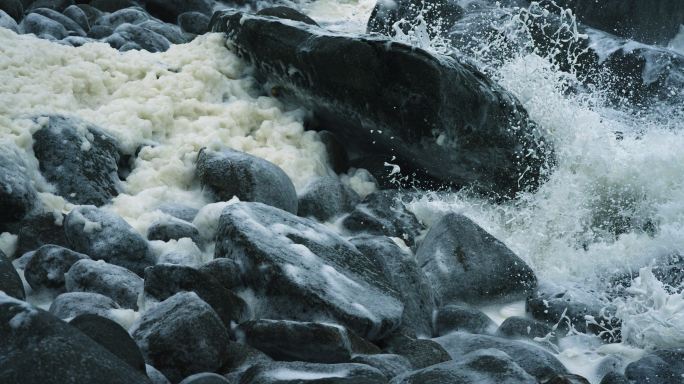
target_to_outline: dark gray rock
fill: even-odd
[[[159,221],[152,224],[148,229],[147,236],[148,240],[160,240],[166,242],[183,238],[189,238],[198,246],[202,245],[199,231],[195,226],[188,222],[183,220],[173,218],[165,221]]]
[[[35,205],[37,198],[36,191],[29,175],[29,171],[17,147],[13,144],[5,142],[0,144],[0,223],[12,223],[21,220]]]
[[[95,25],[89,30],[88,35],[88,37],[96,39],[102,39],[107,37],[113,34],[115,30],[111,27],[106,25]]]
[[[154,32],[166,38],[170,43],[175,44],[181,44],[185,43],[189,41],[183,34],[179,27],[175,25],[171,24],[164,23],[158,22],[154,20],[148,20],[138,25],[144,28]],[[182,219],[182,217],[178,217]]]
[[[283,19],[287,19],[305,23],[310,25],[319,26],[314,20],[307,16],[292,8],[284,6],[274,6],[270,7],[264,8],[258,11],[256,15],[266,16],[270,16]]]
[[[240,324],[236,331],[239,339],[265,353],[276,361],[301,361],[317,363],[349,363],[354,353],[379,353],[380,351],[377,347],[365,341],[351,331],[341,326],[321,323],[261,319]]]
[[[117,215],[108,211],[91,206],[79,206],[71,211],[67,216],[64,225],[65,233],[71,249],[87,255],[96,260],[101,260],[127,268],[141,276],[145,267],[155,263],[148,247],[148,242],[124,220]]]
[[[528,338],[526,339],[543,338],[552,332],[552,327],[546,323],[523,317],[513,316],[504,320],[495,333],[499,336],[514,338]]]
[[[88,20],[88,25],[93,27],[95,23],[103,14],[103,12],[89,4],[76,4],[76,6],[83,11],[86,16]],[[65,9],[65,15],[67,10],[67,9]]]
[[[114,309],[120,309],[119,305],[112,299],[99,293],[85,292],[67,292],[56,297],[50,305],[49,312],[55,316],[63,320],[75,317],[84,314],[94,314],[105,317],[111,317],[110,311]]]
[[[587,379],[581,376],[573,374],[560,374],[543,383],[546,384],[591,384]]]
[[[495,349],[483,349],[468,354],[457,360],[442,363],[398,376],[391,381],[392,384],[432,384],[455,383],[502,384],[535,384],[539,382],[519,366],[510,356],[503,352]]]
[[[24,7],[27,12],[29,12],[34,9],[42,8],[46,8],[61,12],[69,6],[75,4],[74,0],[37,0],[31,2],[30,6],[27,7],[25,3]]]
[[[110,199],[118,194],[119,180],[117,174],[119,157],[118,144],[115,139],[98,128],[75,118],[54,115],[40,118],[46,119],[42,128],[33,134],[34,143],[33,148],[35,155],[39,162],[41,172],[45,178],[56,186],[58,194],[74,204],[91,204],[100,206],[106,204]]]
[[[469,353],[484,349],[496,349],[505,353],[529,374],[542,381],[550,379],[559,374],[567,373],[565,367],[550,353],[541,347],[521,341],[504,339],[492,336],[465,333],[461,332],[455,332],[433,339],[442,346],[451,356],[456,361],[460,360]]]
[[[29,13],[22,21],[19,26],[21,31],[26,34],[34,34],[39,37],[46,35],[51,36],[56,39],[64,39],[68,34],[68,32],[63,25],[58,22],[44,16],[34,13]]]
[[[193,292],[181,292],[167,299],[145,312],[136,328],[132,330],[131,334],[141,350],[146,361],[164,374],[171,382],[175,383],[192,374],[204,372],[212,372],[220,368],[224,361],[224,355],[230,342],[227,330],[219,317],[208,304],[203,301]]]
[[[150,19],[150,16],[143,10],[139,8],[125,8],[105,15],[98,19],[95,25],[104,25],[109,26],[115,29],[119,26],[126,23],[131,24],[140,24]]]
[[[140,6],[137,2],[133,0],[93,0],[89,2],[91,6],[103,12],[107,12],[112,13],[127,8]]]
[[[472,66],[447,57],[435,56],[423,50],[378,37],[338,35],[305,23],[222,10],[214,16],[211,24],[214,31],[227,33],[235,52],[256,65],[257,75],[268,90],[274,89],[285,101],[311,109],[322,126],[334,132],[360,155],[380,155],[385,161],[401,166],[402,174],[425,185],[458,187],[469,185],[484,194],[502,197],[511,196],[522,190],[535,187],[540,183],[551,156],[548,143],[544,143],[536,125],[530,121],[520,102]]]
[[[633,384],[625,376],[619,373],[615,372],[610,372],[603,377],[600,383],[601,384]]]
[[[485,314],[479,310],[465,306],[451,304],[440,308],[437,312],[435,323],[435,332],[436,336],[441,336],[454,331],[459,331],[482,334],[490,334],[496,332],[496,324]]]
[[[375,354],[373,355],[355,355],[350,362],[355,363],[364,364],[378,369],[388,380],[394,377],[412,370],[411,362],[406,358],[402,356],[394,354]]]
[[[183,220],[191,223],[194,219],[198,213],[198,209],[193,208],[181,204],[173,203],[162,203],[157,209],[162,212],[181,220]]]
[[[183,32],[192,34],[196,35],[200,35],[204,34],[208,32],[209,23],[210,19],[208,15],[198,12],[186,12],[178,15],[178,24]]]
[[[80,25],[70,18],[66,16],[61,13],[51,9],[45,8],[36,8],[31,11],[31,13],[39,14],[57,22],[63,25],[69,35],[81,36],[82,37],[86,36],[86,32]]]
[[[242,273],[239,266],[234,260],[226,258],[217,258],[201,266],[199,269],[202,272],[212,276],[214,278],[225,287],[229,289],[239,288],[244,285],[242,281],[241,274]]]
[[[268,363],[274,360],[262,352],[246,344],[238,343],[229,343],[226,354],[226,362],[221,368],[221,372],[241,372],[254,365],[261,363]]]
[[[112,384],[150,383],[146,376],[130,366],[75,328],[44,311],[0,293],[0,357],[0,383],[81,384],[97,383]]]
[[[409,245],[413,245],[423,227],[414,214],[407,209],[404,199],[409,199],[411,194],[404,194],[400,191],[394,190],[386,190],[373,193],[365,197],[361,203],[343,220],[343,226],[348,230],[355,233],[361,232],[376,235],[381,235],[400,238]]]
[[[77,36],[69,36],[65,38],[60,41],[64,44],[67,44],[74,47],[79,47],[85,45],[85,44],[95,42],[95,40],[90,38]]]
[[[98,261],[87,259],[82,259],[73,264],[66,274],[65,279],[66,289],[70,292],[90,292],[99,293],[109,297],[116,301],[121,307],[137,310],[138,295],[143,291],[143,281],[139,276],[125,268],[102,261]]]
[[[376,260],[381,264],[383,273],[400,295],[404,308],[401,327],[404,332],[408,330],[411,334],[428,337],[432,336],[432,317],[435,306],[433,291],[426,277],[410,251],[402,248],[390,238],[382,236],[374,236],[362,235],[350,239],[351,243],[362,253],[370,259]]]
[[[627,365],[625,372],[625,377],[635,383],[663,384],[678,383],[682,382],[684,375],[684,348],[672,348],[656,350],[646,355],[640,359]]]
[[[21,279],[9,258],[0,250],[0,290],[10,296],[21,300],[25,300],[25,293],[23,284]]]
[[[246,319],[248,309],[246,303],[239,297],[222,285],[212,276],[196,269],[186,266],[167,264],[161,264],[146,268],[145,273],[144,290],[146,294],[158,300],[164,300],[178,292],[185,291],[195,292],[201,299],[210,305],[222,320],[226,327],[231,327],[231,323],[240,323]]]
[[[297,214],[297,196],[294,186],[289,178],[281,168],[265,160],[245,153],[227,149],[219,152],[202,149],[198,155],[196,174],[203,186],[207,187],[220,201],[227,201],[236,196],[242,201],[258,202],[282,209],[294,214]]]
[[[120,359],[139,371],[146,375],[145,362],[141,353],[137,345],[125,329],[117,323],[110,319],[93,314],[84,314],[76,316],[68,323],[76,328]]]
[[[75,5],[71,5],[65,9],[62,13],[67,17],[74,21],[81,27],[83,31],[90,31],[90,25],[89,18],[84,9]]]
[[[378,264],[360,253],[353,245],[325,226],[260,203],[248,203],[240,202],[226,207],[219,220],[215,256],[234,259],[241,268],[245,285],[254,291],[260,302],[256,317],[308,321],[333,321],[344,325],[370,340],[381,338],[398,327],[403,308],[398,295],[379,269]]]
[[[344,146],[333,132],[323,130],[318,132],[319,140],[325,145],[328,162],[334,171],[339,174],[346,172],[349,167],[349,161],[347,152]]]
[[[345,185],[335,176],[328,176],[315,179],[308,183],[301,192],[298,199],[298,215],[304,217],[312,217],[320,221],[326,221],[344,213],[350,212],[361,200],[358,194],[349,187]]]
[[[431,37],[435,36],[437,30],[441,30],[443,35],[447,34],[451,27],[463,17],[464,10],[459,4],[458,0],[448,0],[444,1],[432,0],[399,0],[394,2],[389,2],[381,1],[377,2],[370,16],[367,26],[367,33],[378,33],[389,36],[395,36],[394,26],[397,25],[404,33],[408,33],[412,26],[416,26],[419,22],[419,15],[429,27]]]
[[[349,384],[386,384],[387,380],[379,370],[365,365],[352,363],[340,364],[323,364],[299,362],[274,362],[258,364],[248,369],[241,377],[240,384],[279,384],[304,383]]]
[[[467,217],[461,214],[449,213],[431,227],[416,253],[416,259],[423,269],[435,290],[438,301],[443,305],[461,302],[473,303],[477,302],[521,299],[531,294],[537,283],[536,276],[528,265],[501,242],[492,236]]]
[[[212,15],[213,9],[213,5],[211,1],[207,0],[146,0],[146,6],[147,10],[151,15],[168,23],[175,23],[180,15],[187,12],[198,12],[208,16]]]
[[[180,384],[232,384],[227,379],[220,375],[213,373],[208,373],[200,373],[189,376],[183,380]]]
[[[21,21],[24,13],[23,3],[19,0],[0,0],[0,10],[4,11],[8,15],[17,22]]]
[[[127,42],[135,43],[143,49],[150,52],[165,52],[170,46],[170,42],[165,37],[138,25],[124,23],[115,28],[114,32]],[[113,44],[108,38],[107,42],[111,45]],[[116,47],[116,44],[112,45]]]
[[[170,383],[166,377],[160,372],[155,368],[147,364],[146,365],[146,372],[149,379],[151,380],[152,384],[170,384]]]
[[[16,253],[21,254],[35,250],[46,244],[52,244],[67,247],[68,243],[65,236],[62,224],[65,216],[61,213],[44,211],[40,209],[34,209],[27,214],[21,221],[5,225],[0,231],[5,231],[16,234],[18,238]]]
[[[15,33],[19,33],[19,27],[16,21],[4,11],[0,9],[0,28],[3,28],[11,30],[15,32]]]
[[[65,274],[71,267],[76,262],[83,259],[89,259],[88,256],[57,245],[45,245],[35,251],[26,266],[24,272],[25,279],[34,290],[39,290],[44,288],[55,289],[63,292],[65,286]]]
[[[420,369],[447,361],[451,360],[451,356],[441,345],[434,341],[429,339],[415,339],[402,335],[394,335],[390,338],[384,340],[385,344],[384,350],[389,353],[400,355],[408,359],[414,369]]]

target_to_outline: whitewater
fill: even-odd
[[[600,367],[606,356],[617,356],[627,363],[637,359],[650,349],[684,343],[684,297],[660,283],[648,267],[682,255],[684,240],[684,105],[664,103],[648,107],[609,104],[602,92],[570,92],[576,76],[560,71],[540,55],[521,50],[496,66],[485,68],[505,89],[516,95],[556,149],[556,166],[538,190],[524,193],[514,200],[496,204],[465,191],[426,193],[413,199],[409,207],[428,228],[448,212],[463,213],[509,247],[532,267],[540,281],[590,292],[601,300],[609,276],[628,273],[634,279],[629,296],[617,302],[617,316],[622,322],[623,341],[618,344],[602,344],[588,335],[571,335],[560,341],[557,356],[569,369],[597,383],[601,376]],[[129,155],[141,150],[120,193],[107,208],[122,216],[140,233],[165,214],[155,210],[161,203],[178,202],[201,210],[194,223],[204,229],[214,226],[225,203],[211,204],[194,178],[194,164],[200,149],[229,147],[264,158],[282,168],[300,191],[314,177],[333,174],[324,146],[317,133],[305,130],[306,109],[289,109],[273,97],[260,96],[248,65],[226,48],[223,35],[208,34],[159,54],[142,51],[119,52],[100,42],[75,48],[0,29],[0,138],[12,141],[23,151],[42,201],[57,213],[68,213],[72,207],[41,178],[32,149],[32,134],[42,126],[31,116],[53,113],[73,115],[98,125],[117,138]],[[298,5],[305,13],[328,29],[344,32],[363,32],[375,0],[321,0]],[[189,255],[187,264],[193,265],[212,258],[213,248],[202,249],[182,241],[152,242],[159,255],[174,247]],[[360,169],[343,176],[342,180],[363,196],[373,191],[374,185]],[[523,303],[484,308],[495,320],[524,313]],[[0,234],[0,250],[13,256],[16,234]],[[438,41],[427,41],[414,34],[428,48],[442,48]],[[670,44],[676,50],[684,39],[681,35]],[[518,10],[509,10],[513,26]],[[34,297],[32,301],[44,307],[49,304]]]

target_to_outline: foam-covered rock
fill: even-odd
[[[298,211],[298,215],[304,217],[312,217],[320,221],[326,221],[344,213],[350,212],[361,200],[357,193],[348,186],[344,184],[335,176],[328,176],[315,179],[309,182],[299,194]]]
[[[197,245],[201,245],[199,230],[195,226],[188,222],[183,220],[173,218],[168,220],[158,221],[152,224],[148,229],[147,236],[148,240],[158,240],[166,242],[183,238],[190,238]]]
[[[35,206],[35,202],[37,198],[36,191],[29,177],[29,171],[17,147],[14,144],[6,143],[0,143],[0,223],[10,223],[19,221]]]
[[[125,268],[102,261],[98,261],[87,259],[81,259],[72,265],[68,271],[65,278],[65,283],[66,289],[70,292],[90,292],[99,293],[109,297],[116,301],[121,307],[137,310],[138,306],[138,297],[143,289],[143,281],[139,276]]]
[[[59,295],[53,300],[49,308],[49,312],[55,316],[63,320],[75,317],[84,314],[94,314],[105,317],[111,317],[111,310],[115,310],[121,307],[111,298],[101,294],[92,292],[67,292]]]
[[[25,300],[25,293],[23,284],[21,279],[9,258],[0,250],[0,290],[10,296],[21,300]]]
[[[88,256],[57,245],[45,245],[34,252],[24,270],[24,275],[26,280],[33,289],[37,290],[45,288],[61,290],[65,289],[65,274],[71,267],[76,262],[83,259],[89,259]]]

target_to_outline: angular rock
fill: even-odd
[[[546,323],[523,317],[513,316],[504,320],[495,333],[499,336],[511,338],[528,338],[526,339],[543,338],[552,332],[552,328]]]
[[[193,292],[181,292],[167,299],[145,312],[136,328],[132,330],[131,334],[141,350],[146,361],[164,374],[170,381],[175,383],[192,374],[204,372],[213,372],[223,365],[224,355],[230,342],[227,330],[214,310]]]
[[[212,307],[222,320],[226,327],[231,327],[232,323],[240,323],[247,318],[247,305],[242,299],[226,288],[210,275],[193,268],[179,265],[163,264],[149,267],[145,270],[144,290],[146,294],[160,301],[182,291],[188,291],[196,293],[200,298]]]
[[[304,23],[231,11],[222,11],[214,15],[211,26],[213,31],[226,33],[238,54],[256,65],[257,75],[268,89],[274,89],[287,102],[310,108],[323,126],[337,134],[360,155],[385,155],[388,161],[400,166],[402,174],[423,183],[460,187],[468,185],[485,194],[500,197],[513,196],[519,191],[538,186],[551,157],[549,144],[544,142],[536,125],[529,118],[519,101],[472,66],[448,57],[435,56],[423,50],[378,37],[338,35]]]
[[[142,276],[145,267],[154,264],[154,260],[148,246],[148,242],[122,218],[111,212],[91,206],[78,206],[67,215],[64,225],[64,230],[71,249],[89,256],[95,260],[103,260],[109,263],[122,266]]]
[[[72,326],[76,328],[130,366],[146,375],[145,362],[141,353],[136,343],[122,326],[110,319],[93,314],[83,314],[75,317],[68,323]]]
[[[221,368],[220,372],[234,372],[239,373],[244,372],[247,368],[260,363],[268,363],[274,360],[262,352],[246,344],[238,343],[230,343],[227,350],[226,357],[227,360]]]
[[[537,282],[535,274],[528,265],[501,242],[492,236],[464,215],[453,213],[449,213],[431,227],[416,253],[416,258],[435,290],[438,301],[443,305],[454,303],[511,300],[524,298],[530,294],[536,286]]]
[[[4,11],[0,9],[0,28],[5,28],[11,30],[16,33],[19,33],[19,27],[16,21]]]
[[[393,2],[381,1],[377,2],[370,16],[367,26],[367,32],[371,33],[375,32],[389,36],[395,36],[394,26],[396,25],[401,29],[403,33],[408,33],[411,26],[415,26],[420,22],[419,17],[423,19],[425,24],[429,26],[430,37],[434,37],[436,30],[441,30],[445,36],[453,25],[461,19],[464,13],[464,9],[459,4],[458,0],[448,0],[444,1],[432,0],[400,0]]]
[[[118,10],[109,14],[105,15],[98,19],[95,25],[104,25],[109,26],[115,29],[119,26],[126,23],[133,24],[140,24],[150,19],[150,16],[144,10],[137,8],[126,8],[124,9]]]
[[[274,384],[307,383],[346,384],[385,384],[388,382],[379,370],[365,365],[352,363],[340,364],[324,364],[297,362],[275,362],[258,364],[248,369],[241,377],[240,384]]]
[[[199,230],[192,224],[186,221],[174,218],[167,221],[159,221],[152,224],[148,229],[147,236],[148,240],[158,240],[166,242],[183,238],[190,238],[197,245],[201,245],[201,240]]]
[[[0,293],[0,357],[0,383],[26,383],[59,384],[68,383],[81,384],[94,383],[111,384],[150,383],[146,376],[128,365],[113,354],[73,327],[44,311]]]
[[[26,266],[24,272],[25,279],[34,290],[39,290],[45,288],[60,290],[64,291],[65,285],[65,274],[72,266],[76,262],[83,259],[89,259],[89,256],[55,245],[45,245],[35,251]]]
[[[198,156],[196,173],[201,183],[211,191],[221,201],[227,201],[236,196],[242,201],[259,202],[297,214],[297,198],[294,186],[289,178],[281,168],[265,160],[245,153],[232,150],[224,150],[219,152],[202,149]]]
[[[34,143],[33,148],[35,155],[39,162],[41,172],[45,178],[56,186],[58,194],[74,204],[91,204],[100,206],[106,204],[110,199],[118,194],[119,180],[117,174],[119,157],[118,145],[115,139],[94,126],[74,118],[54,115],[38,118],[44,124],[42,128],[33,134]]]
[[[70,292],[90,292],[99,293],[109,297],[116,301],[122,307],[137,310],[138,295],[143,291],[143,280],[136,274],[122,267],[101,261],[83,259],[76,262],[68,271],[65,277],[65,281],[66,289]]]
[[[20,277],[9,258],[0,250],[0,291],[2,291],[6,294],[17,299],[24,300],[25,296],[24,286]]]
[[[381,338],[399,326],[403,307],[396,292],[378,269],[377,264],[359,252],[354,246],[326,227],[261,203],[248,203],[240,202],[226,207],[219,220],[215,258],[226,257],[235,260],[243,272],[243,279],[246,286],[252,289],[260,300],[257,317],[309,321],[331,320],[346,326],[369,340]]]
[[[151,15],[168,23],[175,23],[177,20],[179,15],[186,12],[198,12],[208,16],[212,15],[213,9],[213,5],[211,1],[207,0],[146,0],[146,6],[147,10]]]
[[[457,360],[446,362],[401,375],[392,380],[391,384],[432,384],[455,383],[502,384],[535,384],[539,382],[519,366],[510,356],[503,352],[495,349],[483,349],[468,354]]]
[[[485,314],[482,311],[464,306],[451,304],[440,308],[437,312],[435,323],[435,335],[441,336],[454,331],[459,331],[482,334],[492,334],[496,329],[496,324]]]
[[[86,33],[80,25],[70,18],[66,16],[61,13],[51,9],[45,8],[36,8],[31,11],[31,13],[39,14],[57,22],[63,25],[69,35],[86,36]]]
[[[238,264],[234,260],[226,258],[217,258],[203,265],[198,270],[209,275],[210,275],[225,287],[229,289],[239,288],[243,285],[240,268]]]
[[[189,376],[179,383],[181,384],[230,384],[232,383],[222,376],[214,373],[208,373],[200,373]]]
[[[75,317],[84,314],[93,314],[105,317],[110,317],[110,311],[121,307],[112,299],[99,293],[85,292],[67,292],[56,297],[50,305],[49,312],[53,315],[63,320]]]
[[[453,359],[458,361],[468,354],[483,349],[496,349],[505,353],[523,369],[538,380],[544,381],[552,378],[558,374],[563,374],[567,372],[564,366],[550,353],[538,346],[521,341],[509,340],[491,336],[465,333],[461,332],[455,332],[433,339],[438,343],[450,354]]]
[[[69,18],[75,22],[85,31],[90,31],[90,24],[88,16],[82,8],[75,5],[71,5],[65,9],[62,13]]]
[[[272,7],[264,8],[258,11],[256,15],[266,16],[270,16],[283,19],[287,19],[306,23],[311,25],[318,26],[318,25],[314,20],[307,16],[292,8],[284,6],[274,6]]]
[[[409,360],[402,356],[394,354],[376,354],[372,355],[355,355],[350,362],[355,363],[364,364],[378,369],[388,380],[403,373],[411,371],[412,367]]]
[[[207,33],[210,19],[209,16],[199,12],[186,12],[178,15],[178,24],[183,32],[192,34],[197,35],[201,35]]]
[[[345,185],[336,177],[332,176],[328,176],[315,179],[308,183],[301,192],[298,198],[298,215],[304,217],[312,217],[320,221],[326,221],[344,213],[350,212],[361,200],[357,193],[349,187]]]
[[[24,13],[23,3],[19,0],[0,0],[0,10],[4,12],[17,22],[21,21]]]
[[[394,335],[386,340],[384,350],[387,352],[403,356],[408,359],[414,369],[420,369],[447,361],[451,360],[451,356],[441,345],[434,341],[429,339],[415,339],[401,335]]]
[[[0,144],[0,223],[10,223],[19,221],[33,208],[37,199],[36,191],[32,183],[27,166],[23,160],[18,148],[13,144],[5,142]]]

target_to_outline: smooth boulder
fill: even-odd
[[[24,269],[24,275],[26,280],[35,291],[44,288],[64,290],[65,286],[65,274],[72,266],[76,262],[83,259],[89,259],[88,256],[57,245],[45,245],[35,251]]]
[[[312,217],[319,221],[326,221],[332,219],[341,214],[349,212],[362,200],[358,194],[348,186],[344,184],[336,176],[328,176],[315,179],[308,183],[300,193],[298,199],[298,215],[304,217]]]
[[[116,301],[121,307],[138,310],[138,297],[143,290],[143,279],[134,273],[122,267],[104,262],[87,259],[82,259],[73,264],[66,274],[65,279],[65,285],[68,292],[90,292],[99,293],[109,297]]]
[[[107,296],[98,293],[90,292],[67,292],[59,295],[53,300],[49,308],[49,312],[55,316],[63,320],[75,317],[84,314],[95,314],[100,316],[110,318],[112,309],[113,311],[121,308],[114,300]]]
[[[450,304],[438,309],[435,318],[435,336],[441,336],[454,331],[459,331],[482,334],[492,334],[496,329],[496,324],[485,314],[481,311],[466,306]]]
[[[25,295],[24,287],[20,277],[9,258],[0,250],[0,290],[10,296],[20,300],[25,300]]]

